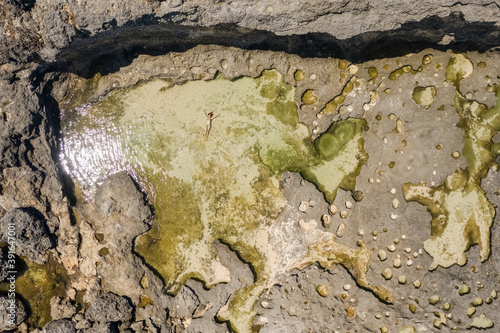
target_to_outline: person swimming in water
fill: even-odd
[[[207,121],[205,131],[205,139],[209,139],[208,138],[210,132],[212,121],[213,119],[217,118],[220,114],[216,116],[215,117],[213,112],[209,112],[207,115],[206,111],[204,111],[207,118]]]

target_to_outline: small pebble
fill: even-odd
[[[416,313],[417,309],[416,305],[412,304],[409,304],[408,306],[410,310],[412,313]]]
[[[434,319],[433,324],[436,328],[441,329],[441,328],[443,324],[443,322],[442,321],[438,319]]]
[[[470,293],[471,290],[469,286],[468,286],[464,283],[462,283],[461,287],[460,287],[458,292],[460,296]]]
[[[340,223],[337,229],[336,234],[339,237],[343,237],[345,235],[346,231],[347,231],[346,226],[344,223]]]
[[[493,290],[492,291],[490,295],[493,299],[497,299],[498,295],[498,291],[495,289]]]
[[[456,151],[452,153],[452,157],[455,159],[458,159],[460,157],[460,153],[457,151]]]
[[[346,291],[350,290],[351,286],[350,284],[347,284],[343,286],[343,289]]]
[[[420,280],[416,280],[416,282],[415,280],[413,284],[414,286],[414,287],[418,289],[421,285],[421,284]]]
[[[330,208],[330,212],[333,216],[334,215],[336,214],[338,210],[336,205],[332,204],[331,203],[329,210]]]
[[[444,309],[442,310],[449,311],[451,308],[451,304],[450,302],[446,302],[447,303],[444,303],[442,308]]]
[[[402,275],[398,277],[398,281],[399,283],[404,285],[405,284],[407,283],[407,277],[404,275]]]
[[[357,202],[361,201],[364,197],[364,193],[360,191],[354,191],[352,194],[352,196],[356,202]]]
[[[394,244],[392,244],[387,247],[387,248],[390,252],[394,252],[396,248]]]
[[[436,295],[431,296],[428,300],[429,304],[434,305],[438,303],[441,299],[440,296]]]
[[[476,312],[476,308],[473,306],[469,306],[469,308],[467,310],[467,315],[468,317],[472,317],[475,313]]]
[[[416,258],[417,258],[419,254],[417,253],[419,252],[413,252],[413,257]]]
[[[350,209],[354,206],[353,205],[350,201],[346,201],[345,203],[345,207],[348,209]]]
[[[408,259],[406,263],[408,267],[409,266],[412,266],[413,264],[413,260],[412,259]]]
[[[298,209],[302,212],[306,212],[309,208],[310,206],[309,202],[302,201],[304,202],[301,202]]]
[[[398,215],[394,213],[391,213],[390,217],[393,221],[394,220],[398,218]]]
[[[351,306],[350,306],[346,308],[347,315],[350,319],[351,318],[355,317],[355,308]]]
[[[348,212],[346,211],[341,211],[340,213],[340,217],[345,219],[346,218],[348,217]]]
[[[387,333],[389,332],[389,328],[386,326],[384,326],[380,328],[381,333]]]
[[[350,74],[355,74],[358,70],[359,69],[358,66],[357,66],[353,64],[352,64],[350,65],[349,65],[347,69],[348,69]]]
[[[270,304],[268,304],[270,303],[266,301],[262,301],[261,305],[263,308],[270,309],[272,308]]]
[[[403,130],[403,120],[400,118],[398,118],[396,122],[396,126],[395,131],[397,133],[401,133]]]
[[[396,192],[396,189],[394,188],[393,188],[389,191],[393,194],[397,193]]]
[[[404,252],[409,253],[411,252],[411,248],[406,248],[405,247]]]
[[[324,285],[318,285],[316,289],[319,295],[323,297],[329,296],[328,295],[328,286]]]
[[[483,303],[483,299],[479,297],[477,297],[472,301],[471,305],[477,307],[477,306],[481,306]]]
[[[393,261],[393,265],[396,269],[397,268],[401,267],[402,263],[402,262],[400,258],[395,258]]]
[[[391,279],[393,275],[392,270],[389,268],[385,268],[382,273],[381,273],[383,277],[387,280]]]
[[[332,224],[332,220],[330,215],[326,214],[324,214],[321,219],[324,227],[328,227]]]
[[[363,236],[364,235],[364,231],[361,229],[359,229],[357,233],[359,236]]]
[[[397,209],[399,207],[399,203],[398,199],[394,198],[392,202],[392,205],[394,209]]]
[[[379,258],[381,261],[385,261],[387,259],[387,255],[385,251],[384,250],[380,250],[378,254]]]
[[[381,319],[382,317],[383,316],[379,313],[376,313],[375,316],[376,319]]]

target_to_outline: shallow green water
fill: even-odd
[[[229,272],[220,263],[212,245],[213,240],[220,240],[235,249],[243,259],[251,265],[255,273],[255,283],[234,295],[220,319],[229,320],[236,331],[248,330],[254,314],[253,306],[273,275],[277,265],[269,241],[269,229],[286,203],[280,185],[280,174],[287,170],[299,172],[307,179],[315,183],[329,201],[333,201],[339,186],[349,189],[354,187],[354,180],[368,156],[364,153],[362,131],[366,127],[364,120],[352,119],[338,122],[314,142],[310,139],[307,127],[299,122],[294,97],[294,88],[284,82],[281,74],[275,71],[266,71],[258,78],[243,77],[232,82],[221,77],[211,81],[192,81],[183,85],[171,86],[166,81],[154,80],[126,90],[115,90],[98,102],[65,112],[62,123],[64,158],[67,170],[82,190],[83,197],[89,198],[99,182],[112,173],[125,169],[136,177],[150,197],[156,211],[153,229],[136,239],[135,250],[161,274],[169,292],[175,294],[189,278],[201,279],[208,287],[229,280]],[[209,136],[205,137],[206,115],[209,111],[215,114]]]

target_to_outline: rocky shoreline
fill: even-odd
[[[213,319],[234,292],[252,284],[256,274],[224,243],[213,244],[221,261],[232,273],[232,281],[206,290],[201,282],[190,279],[175,297],[165,294],[164,282],[158,272],[134,252],[134,239],[148,230],[154,222],[154,208],[135,178],[122,172],[105,179],[89,202],[82,201],[80,194],[61,163],[61,113],[83,103],[92,103],[114,89],[125,88],[160,77],[177,86],[194,80],[211,80],[220,72],[227,79],[259,76],[264,69],[276,68],[295,89],[300,122],[308,126],[313,140],[328,129],[332,122],[351,117],[369,117],[365,108],[375,108],[369,92],[377,91],[378,96],[406,88],[413,91],[413,81],[391,86],[390,73],[407,65],[417,68],[426,54],[434,54],[433,66],[440,63],[444,68],[454,52],[468,51],[475,73],[461,83],[462,94],[493,108],[495,101],[494,89],[498,84],[499,60],[500,6],[484,0],[450,5],[446,2],[395,3],[314,1],[289,4],[266,2],[122,1],[118,2],[1,0],[0,57],[0,211],[1,241],[8,242],[6,231],[9,224],[17,225],[16,250],[21,271],[33,272],[17,278],[20,287],[42,278],[46,283],[44,292],[32,293],[39,303],[28,306],[25,298],[17,302],[17,328],[7,325],[7,295],[0,295],[0,330],[62,332],[226,332],[231,328]],[[405,221],[430,221],[426,208],[416,203],[408,204],[398,188],[396,195],[390,194],[390,181],[378,191],[365,186],[384,177],[376,159],[370,158],[356,186],[367,196],[353,212],[340,206],[348,201],[357,204],[350,191],[339,190],[336,205],[351,214],[347,223],[337,212],[331,226],[317,226],[323,232],[335,233],[342,243],[355,249],[357,239],[365,239],[372,254],[367,279],[378,285],[391,283],[379,274],[387,264],[377,258],[377,239],[400,247],[399,255],[411,257],[421,269],[407,285],[401,276],[410,279],[410,273],[401,273],[399,282],[388,287],[397,298],[395,307],[377,300],[359,280],[359,272],[352,268],[325,270],[315,264],[304,270],[293,269],[259,298],[253,327],[264,332],[298,331],[303,332],[383,331],[407,332],[466,327],[466,323],[483,313],[498,326],[497,295],[500,267],[498,213],[491,229],[491,256],[482,264],[475,247],[466,253],[470,257],[465,267],[455,266],[426,273],[433,259],[418,250],[431,231],[408,222],[389,225],[392,197],[398,198]],[[281,178],[289,219],[320,219],[329,208],[323,196],[312,183],[306,182],[296,173],[284,173]],[[426,152],[436,137],[443,138],[443,153],[447,156],[462,149],[462,132],[458,129],[441,133],[438,125],[426,140],[424,126],[407,111],[399,117],[410,117],[407,141],[420,140],[414,151],[415,160],[432,161],[434,155]],[[431,180],[440,185],[454,169],[468,166],[464,157],[443,165],[432,179],[433,166],[396,171],[393,184]],[[480,311],[469,316],[458,294],[433,304],[430,298],[464,282],[473,288],[471,295],[481,299]],[[339,105],[337,112],[318,119],[317,114],[342,91],[350,76],[355,76],[364,85]],[[418,85],[440,85],[437,96],[446,102],[446,125],[454,125],[453,88],[430,79]],[[480,183],[489,201],[498,206],[499,176],[492,168]],[[365,137],[365,146],[371,157],[379,155],[378,134],[391,138],[392,124],[381,123],[380,131]],[[0,278],[4,278],[8,247],[2,247]],[[317,100],[308,105],[303,97],[307,90],[314,91]],[[305,213],[298,209],[303,201],[318,203]],[[305,81],[297,81],[296,69],[306,72]],[[340,224],[347,225],[346,235],[338,236]],[[377,208],[376,196],[390,208]],[[414,103],[410,94],[400,100],[406,104]],[[379,78],[373,78],[369,68],[377,67]],[[452,311],[444,310],[445,300],[454,306]],[[424,286],[407,289],[418,280]],[[385,57],[391,69],[382,69]],[[26,319],[32,311],[40,317]],[[330,298],[324,287],[330,285]],[[441,311],[435,320],[432,312]],[[348,76],[340,82],[341,72]]]

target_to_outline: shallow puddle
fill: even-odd
[[[161,275],[168,292],[175,295],[189,278],[200,279],[208,288],[231,279],[228,269],[221,264],[212,244],[217,239],[230,246],[254,270],[254,283],[235,292],[217,315],[219,320],[228,321],[236,332],[250,332],[255,314],[254,306],[260,296],[277,281],[276,277],[294,268],[304,268],[317,262],[327,269],[339,263],[347,268],[359,286],[372,292],[389,304],[395,299],[387,289],[368,280],[366,273],[370,264],[371,252],[362,240],[364,232],[359,228],[358,248],[354,249],[338,243],[333,233],[322,231],[315,220],[277,222],[287,203],[283,193],[281,175],[286,171],[296,172],[319,189],[328,203],[334,203],[339,188],[355,191],[357,178],[369,158],[363,138],[370,134],[372,148],[379,142],[371,168],[377,171],[377,180],[367,177],[370,184],[379,183],[384,173],[381,160],[391,152],[389,168],[396,172],[397,183],[390,193],[402,190],[405,199],[425,205],[432,216],[430,237],[422,246],[434,259],[430,269],[466,263],[465,253],[472,244],[479,244],[482,261],[489,257],[489,234],[495,211],[480,186],[481,180],[493,165],[495,155],[491,140],[498,131],[499,107],[487,107],[461,95],[460,82],[471,73],[472,64],[464,55],[439,55],[442,63],[433,64],[433,55],[407,56],[413,65],[401,63],[400,59],[390,66],[383,60],[366,65],[362,74],[357,66],[338,63],[343,75],[340,91],[333,93],[317,112],[318,118],[341,112],[341,105],[350,102],[364,110],[363,117],[345,116],[343,120],[334,121],[315,141],[311,139],[310,128],[299,122],[296,101],[296,88],[284,82],[282,74],[275,70],[266,70],[257,78],[243,77],[230,81],[220,75],[212,80],[189,81],[181,85],[172,85],[170,80],[154,79],[127,89],[115,89],[95,102],[64,111],[62,116],[63,160],[67,171],[75,182],[80,201],[90,200],[98,184],[111,174],[124,170],[134,176],[148,196],[156,211],[152,229],[136,239],[135,251]],[[441,163],[441,143],[434,143],[428,132],[434,125],[437,138],[444,125],[435,125],[448,113],[441,114],[446,104],[450,112],[446,124],[456,130],[453,116],[459,119],[464,141],[463,155],[468,165],[464,170],[455,161],[445,164],[444,184],[409,183],[411,164],[427,166],[432,157]],[[316,107],[320,99],[315,90],[306,89],[299,94],[304,107]],[[295,224],[288,230],[302,230],[300,235],[286,236],[286,222]],[[305,80],[305,72],[296,69],[293,77],[298,81]],[[418,140],[433,144],[437,150],[427,151]],[[410,175],[419,182],[426,169]],[[351,208],[346,206],[349,211],[338,212],[342,219],[347,218]],[[398,142],[398,150],[387,149],[391,142]],[[394,212],[389,215],[392,222],[400,216]],[[301,236],[300,249],[293,244]],[[366,102],[355,101],[358,93]]]

